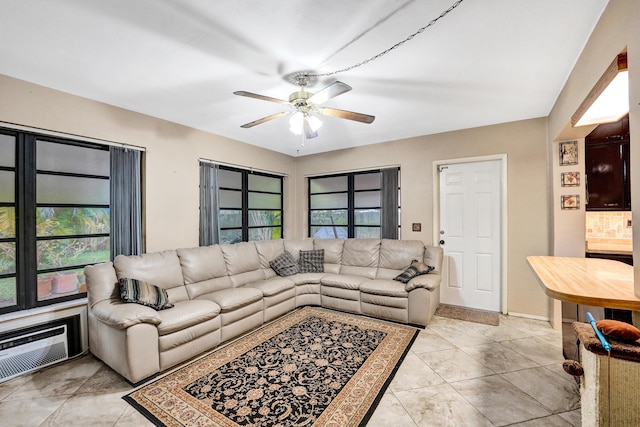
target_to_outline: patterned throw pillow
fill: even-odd
[[[299,265],[300,273],[324,272],[324,249],[317,250],[307,250],[309,251],[300,250]]]
[[[169,302],[166,290],[154,285],[135,279],[125,278],[121,278],[119,282],[121,299],[125,302],[131,303],[135,303],[151,307],[156,310],[160,310],[172,308],[173,304]]]
[[[277,256],[274,260],[270,261],[271,268],[275,271],[277,275],[285,277],[286,276],[290,276],[299,273],[299,266],[292,254],[286,251],[281,254]]]
[[[434,266],[429,266],[417,260],[412,260],[410,266],[403,271],[400,275],[396,276],[393,280],[399,281],[406,284],[413,278],[420,275],[429,273],[434,270]]]

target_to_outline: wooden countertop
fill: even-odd
[[[633,267],[618,261],[593,258],[581,258],[542,256],[528,256],[527,261],[538,278],[546,294],[556,299],[586,305],[640,311],[640,299],[634,293]]]

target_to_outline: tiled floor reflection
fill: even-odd
[[[501,315],[500,326],[496,327],[437,317],[420,334],[369,422],[368,426],[401,426],[406,427],[431,426],[580,426],[579,392],[575,381],[562,370],[561,335],[545,322]],[[135,427],[153,425],[120,398],[134,389],[117,374],[90,354],[76,359],[0,384],[0,423],[4,426],[100,426]]]
[[[561,366],[563,362],[560,331],[553,330],[547,322],[501,315],[499,327],[436,317],[419,336],[367,426],[400,426],[407,427],[430,426],[580,426],[580,399],[578,386],[573,378],[565,373]]]

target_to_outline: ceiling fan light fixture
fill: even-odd
[[[317,130],[324,124],[315,114],[339,118],[369,124],[374,121],[375,116],[344,110],[318,106],[326,101],[351,90],[351,86],[339,81],[335,81],[314,94],[305,90],[306,81],[301,78],[305,75],[299,78],[300,90],[290,94],[289,101],[244,91],[237,91],[233,94],[280,104],[285,104],[290,107],[290,111],[278,113],[241,125],[242,128],[249,128],[286,115],[290,115],[290,131],[296,135],[304,134],[307,139],[318,137]]]
[[[296,113],[292,115],[289,121],[290,126],[290,130],[293,134],[298,135],[299,135],[303,132],[304,114],[301,112],[296,112]]]
[[[306,119],[313,132],[316,132],[323,124],[323,122],[315,116],[310,115],[306,117]]]
[[[306,132],[307,135],[315,134],[322,125],[322,121],[316,117],[309,114],[305,114],[299,111],[292,115],[289,121],[290,126],[290,130],[293,134],[298,135],[302,134],[306,127],[309,129]]]

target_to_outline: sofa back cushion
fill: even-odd
[[[289,240],[284,240],[284,249],[292,254],[295,260],[299,262],[299,256],[300,250],[308,251],[314,249],[314,239],[291,239]]]
[[[189,299],[184,283],[179,259],[175,250],[168,250],[166,251],[133,256],[117,255],[114,261],[114,266],[118,279],[127,278],[135,279],[155,285],[167,291],[169,301],[173,303]]]
[[[424,260],[423,262],[434,267],[433,273],[442,274],[443,252],[443,248],[438,246],[426,245],[425,244]]]
[[[410,266],[412,260],[417,260],[422,262],[424,257],[424,246],[423,242],[416,240],[404,240],[382,239],[380,247],[380,256],[378,268],[376,275],[376,279],[391,279],[395,277],[403,270]]]
[[[379,254],[381,241],[378,239],[347,239],[344,243],[342,255],[342,264],[340,270],[340,274],[352,275],[356,275],[374,279],[375,277],[379,261]]]
[[[270,278],[276,275],[275,271],[270,267],[270,262],[280,255],[284,253],[284,241],[281,239],[277,239],[273,240],[263,240],[254,242],[260,261],[260,267],[263,271],[265,278]]]
[[[314,249],[317,250],[321,249],[324,250],[324,272],[335,274],[339,274],[342,259],[342,255],[345,239],[314,239]]]
[[[190,299],[215,291],[232,287],[230,278],[227,273],[225,258],[219,245],[212,245],[192,248],[178,249],[177,254],[179,258],[185,285]]]
[[[224,256],[227,269],[233,287],[241,286],[247,283],[263,280],[265,276],[261,267],[259,255],[254,242],[243,242],[234,244],[220,246]]]
[[[112,262],[107,262],[85,267],[84,272],[86,278],[88,301],[89,306],[91,307],[100,302],[106,300],[120,300],[120,293],[118,279]]]

